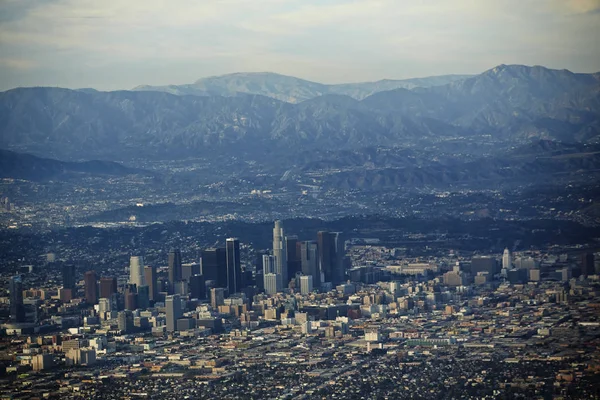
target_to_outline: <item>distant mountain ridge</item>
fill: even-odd
[[[42,181],[54,179],[62,179],[72,176],[79,176],[83,175],[94,176],[121,176],[141,173],[145,174],[149,172],[130,168],[117,163],[97,160],[81,162],[66,162],[50,159],[37,157],[29,154],[23,154],[0,149],[0,178],[8,178],[38,181]]]
[[[229,97],[176,95],[153,91],[124,91],[110,92],[78,91],[56,88],[22,88],[0,93],[0,147],[17,151],[69,159],[75,154],[80,158],[123,159],[135,156],[166,158],[203,154],[213,156],[222,153],[263,158],[271,150],[282,154],[313,149],[351,149],[373,146],[419,145],[476,138],[496,143],[545,139],[567,142],[595,143],[600,141],[600,74],[576,74],[569,71],[534,67],[501,65],[481,74],[440,86],[395,89],[376,93],[362,100],[339,94],[326,94],[295,104],[260,95],[238,94]]]
[[[320,96],[330,94],[346,95],[355,99],[361,100],[375,93],[400,88],[410,89],[418,87],[427,87],[443,85],[469,77],[472,75],[447,75],[397,80],[386,79],[373,82],[350,83],[344,84],[324,84],[270,72],[257,72],[255,73],[236,73],[202,78],[191,84],[158,86],[146,85],[137,86],[132,90],[139,91],[159,91],[177,95],[224,96],[231,96],[241,93],[260,95],[270,97],[290,103],[297,103]]]

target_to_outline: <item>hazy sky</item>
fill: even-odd
[[[0,0],[0,90],[21,86],[93,87],[106,90],[128,88],[141,84],[190,83],[201,77],[241,71],[271,71],[328,83],[416,77],[449,73],[479,73],[500,63],[538,65],[581,72],[600,71],[600,0],[241,0]]]

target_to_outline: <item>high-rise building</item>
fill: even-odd
[[[300,290],[302,295],[307,295],[313,292],[313,277],[310,275],[304,275],[300,277]]]
[[[186,281],[189,282],[189,280],[193,275],[200,274],[200,264],[198,263],[190,263],[186,264],[182,264],[182,274],[181,279]]]
[[[143,257],[139,256],[130,256],[130,272],[129,283],[134,284],[138,287],[145,285],[145,277],[143,269],[144,267],[144,262]]]
[[[280,275],[283,286],[287,286],[288,281],[287,268],[287,253],[285,237],[284,232],[283,225],[282,221],[277,220],[274,225],[273,234],[273,255],[275,258],[275,270],[276,274]]]
[[[264,286],[266,294],[271,295],[273,295],[281,291],[281,281],[278,276],[277,274],[271,273],[267,273],[265,274],[264,275]]]
[[[38,354],[32,357],[32,366],[34,371],[38,371],[47,370],[53,367],[54,366],[53,359],[53,355],[51,354],[45,353],[47,354]]]
[[[84,277],[85,289],[85,296],[87,304],[96,304],[98,301],[98,285],[96,272],[92,270],[85,273]]]
[[[145,285],[137,287],[137,305],[139,309],[145,309],[149,308],[150,296],[150,290],[149,286]]]
[[[138,308],[137,299],[137,289],[136,285],[132,284],[128,284],[125,288],[124,301],[125,299],[125,308],[126,310],[130,310],[132,311],[137,309]]]
[[[101,298],[99,299],[98,312],[101,314],[109,312],[111,312],[113,308],[112,309],[112,304],[111,299],[107,298]]]
[[[96,360],[96,349],[82,349],[72,349],[65,352],[65,363],[67,366],[78,365],[85,365],[89,366],[95,364]]]
[[[189,287],[190,297],[193,299],[205,299],[206,293],[205,280],[201,274],[196,274],[191,276],[189,280]]]
[[[508,270],[512,269],[512,257],[509,249],[507,248],[505,248],[502,259],[502,269]]]
[[[100,297],[103,298],[111,298],[113,294],[117,294],[117,282],[116,278],[112,277],[102,277],[100,280]]]
[[[240,292],[242,288],[241,283],[242,276],[241,272],[240,253],[240,244],[238,238],[227,238],[226,243],[227,276],[227,288],[230,295]]]
[[[182,267],[181,254],[179,249],[171,249],[168,255],[168,263],[169,285],[169,293],[174,293],[174,284],[182,279]]]
[[[317,288],[321,286],[320,275],[321,275],[318,260],[318,245],[313,241],[305,241],[301,242],[300,249],[300,254],[302,274],[305,275],[309,275],[313,277],[313,285]]]
[[[219,306],[224,304],[225,295],[224,292],[225,289],[221,288],[212,288],[211,291],[211,304],[212,308],[216,310]]]
[[[463,286],[464,282],[463,275],[461,272],[449,271],[443,275],[443,281],[445,285],[457,287],[458,286]]]
[[[595,261],[594,254],[592,253],[587,253],[582,256],[582,260],[581,275],[585,276],[594,275],[595,273]]]
[[[335,232],[320,231],[317,235],[318,257],[319,270],[323,276],[324,282],[330,282],[334,285],[341,283],[344,279],[344,255],[345,257],[344,242],[341,233]]]
[[[76,284],[75,270],[75,266],[71,264],[65,264],[62,269],[63,287],[65,289],[71,289],[72,293],[75,294]]]
[[[287,275],[290,279],[294,277],[296,273],[301,272],[301,264],[299,255],[298,251],[298,237],[294,235],[285,237],[287,254]]]
[[[471,271],[470,271],[472,275],[476,275],[480,272],[485,272],[492,276],[497,273],[496,269],[497,267],[497,263],[495,258],[482,256],[483,257],[473,257],[471,260]]]
[[[339,284],[345,280],[345,241],[342,232],[333,232],[335,255],[332,274],[332,284]]]
[[[158,296],[158,292],[156,268],[153,266],[145,266],[144,269],[145,279],[146,283],[149,288],[149,301],[156,301]]]
[[[529,281],[535,282],[539,282],[540,280],[540,270],[538,269],[530,269],[528,270],[529,274]]]
[[[263,262],[262,260],[263,268],[263,274],[271,273],[275,273],[275,257],[271,255],[265,254],[262,256]]]
[[[10,300],[10,317],[12,322],[20,323],[25,321],[25,309],[23,303],[23,294],[22,279],[20,275],[11,277],[9,282]]]
[[[189,291],[188,282],[184,280],[181,280],[174,283],[174,294],[177,294],[181,296],[187,296]]]
[[[177,327],[177,319],[181,318],[182,314],[181,305],[181,299],[179,295],[171,295],[166,298],[165,304],[167,328],[167,331],[172,332],[176,331]]]
[[[391,293],[394,300],[395,301],[398,296],[399,296],[401,287],[401,283],[397,281],[393,281],[391,282],[390,283],[390,293]],[[458,272],[460,271],[456,271],[454,272]]]
[[[134,320],[133,313],[128,310],[124,310],[126,311],[121,311],[117,314],[117,318],[118,328],[121,332],[127,333],[132,331],[134,326]]]
[[[202,251],[201,254],[201,273],[206,281],[215,281],[217,287],[226,287],[227,283],[227,265],[226,248],[210,248]]]

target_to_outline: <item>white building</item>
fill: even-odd
[[[313,292],[313,277],[310,275],[304,275],[300,277],[300,286],[301,294],[303,295],[307,295]]]
[[[277,274],[271,273],[266,273],[268,274],[264,274],[264,284],[265,292],[269,295],[273,295],[281,291],[280,284],[280,280]]]
[[[381,340],[381,336],[379,330],[370,330],[365,332],[365,341],[370,342],[378,342]]]
[[[139,256],[132,256],[130,259],[130,273],[129,284],[135,284],[138,288],[145,285],[144,264],[143,257]]]
[[[283,226],[283,224],[281,221],[277,220],[274,225],[273,234],[273,255],[275,259],[275,273],[281,276],[281,281],[283,285],[287,285],[288,281],[287,270],[287,249]]]
[[[263,255],[263,272],[264,274],[271,273],[276,273],[275,266],[275,257],[271,255]]]
[[[512,269],[512,257],[510,252],[508,248],[505,248],[502,259],[502,269],[508,270]]]
[[[96,350],[94,349],[78,348],[80,349],[71,349],[67,351],[65,358],[66,364],[67,366],[76,365],[91,365],[95,364],[96,360]]]

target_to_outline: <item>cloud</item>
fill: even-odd
[[[587,13],[600,11],[600,0],[565,0],[565,2],[569,8],[573,11],[577,13]]]
[[[243,70],[270,70],[323,81],[399,78],[428,74],[477,72],[500,63],[525,63],[580,70],[599,70],[600,4],[597,0],[297,0],[0,0],[0,53],[5,59],[26,61],[36,66],[37,82],[75,86],[105,85],[99,80],[106,79],[106,87],[189,82],[203,76]],[[0,88],[26,84],[33,74],[23,75],[18,82],[11,82],[2,71],[18,64],[14,63],[0,63]]]
[[[30,60],[14,58],[0,58],[0,67],[15,70],[29,70],[33,69],[37,67],[36,63]]]

